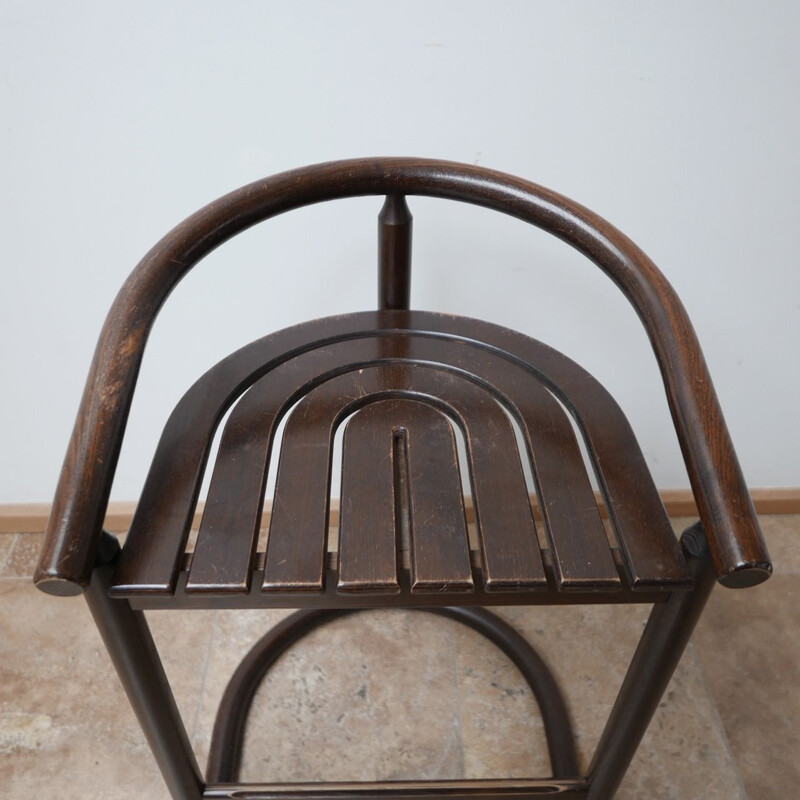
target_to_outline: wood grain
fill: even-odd
[[[607,273],[638,312],[656,356],[718,579],[727,586],[748,586],[765,580],[771,572],[771,563],[756,516],[698,341],[683,305],[664,276],[638,247],[602,218],[562,196],[527,181],[476,166],[421,159],[376,158],[322,164],[285,173],[246,186],[201,209],[157,243],[130,276],[110,311],[99,341],[54,500],[53,510],[35,580],[40,589],[56,594],[78,593],[86,589],[94,562],[131,401],[148,334],[163,302],[179,281],[204,256],[236,234],[263,220],[305,205],[345,197],[367,195],[424,195],[468,202],[508,214],[549,231],[583,253]]]

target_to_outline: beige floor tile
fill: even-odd
[[[458,698],[454,677],[453,630],[448,622],[420,612],[386,611],[362,613],[330,623],[298,643],[274,665],[256,696],[248,726],[242,776],[243,780],[362,780],[458,777],[462,772]],[[206,753],[215,710],[229,676],[250,645],[277,620],[278,613],[219,613],[197,734],[197,752]]]
[[[0,774],[4,795],[13,798],[52,797],[69,800],[94,796],[115,800],[130,797],[133,787],[141,787],[139,796],[167,798],[161,779],[85,605],[80,599],[55,599],[42,594],[28,581],[5,581],[0,584]]]
[[[356,615],[313,633],[279,662],[257,696],[248,732],[243,777],[252,780],[434,778],[547,772],[541,726],[521,677],[490,645],[464,627],[417,612],[382,612]],[[1,705],[4,755],[0,759],[0,775],[20,797],[61,785],[66,798],[77,784],[106,798],[126,797],[136,785],[153,797],[167,796],[142,737],[81,600],[53,601],[21,581],[3,584],[4,643]],[[590,751],[631,651],[642,609],[622,608],[632,626],[609,629],[610,607],[577,609],[509,609],[504,611],[550,660],[575,704],[588,695],[591,702],[574,716],[585,756]],[[720,755],[714,716],[691,664],[684,664],[623,789],[622,797],[654,797],[740,797],[726,776],[736,774]],[[198,723],[199,750],[205,751],[215,707],[229,675],[251,643],[285,612],[217,613],[214,645],[209,654],[210,612],[161,612],[148,615],[168,673],[175,682],[178,702],[191,726],[193,699],[203,698]],[[698,778],[711,788],[705,796],[690,793]],[[520,761],[529,750],[516,743],[532,744],[535,761]],[[210,654],[205,684],[202,677],[203,655]],[[664,791],[664,785],[679,789],[680,795]],[[707,725],[692,728],[699,715]],[[720,784],[726,795],[710,791]]]
[[[647,608],[635,606],[587,606],[543,608],[507,608],[498,612],[524,634],[549,663],[561,685],[571,709],[583,768],[587,766],[646,620]],[[620,800],[640,798],[693,800],[703,798],[744,798],[736,768],[728,751],[723,730],[706,687],[696,653],[688,649],[634,761],[619,794]],[[466,772],[469,777],[548,775],[549,767],[540,719],[531,695],[520,674],[502,654],[466,628],[458,634],[458,678],[462,693],[462,719]]]
[[[195,720],[190,732],[201,770],[205,770],[216,712],[228,682],[239,663],[259,637],[291,612],[281,610],[277,611],[246,610],[242,611],[217,611],[214,616],[203,686]],[[254,702],[253,718],[258,707]]]
[[[462,737],[464,749],[464,777],[475,778],[547,776],[550,771],[545,735],[535,700],[520,671],[492,643],[466,626],[454,622],[456,649],[456,677],[460,698]]]
[[[18,535],[19,534],[0,534],[0,578],[4,576],[6,567],[12,550]]]
[[[640,635],[647,613],[645,606],[598,606],[555,607],[545,608],[520,607],[499,609],[499,613],[518,630],[550,665],[564,692],[573,717],[578,749],[583,768],[587,766]],[[539,764],[545,751],[540,748]]]
[[[80,598],[58,599],[41,594],[29,581],[7,581],[0,583],[0,775],[6,796],[24,798],[37,796],[124,798],[133,796],[168,797],[160,774],[84,602]],[[194,719],[199,701],[204,663],[187,657],[195,648],[205,655],[210,632],[203,624],[204,611],[191,616],[181,613],[151,615],[151,624],[168,673],[175,682],[177,703],[189,719]]]
[[[491,644],[459,624],[418,612],[385,611],[353,615],[309,635],[276,664],[256,697],[247,734],[243,778],[253,780],[437,778],[543,775],[549,771],[541,723],[534,700],[516,669]],[[800,752],[800,628],[796,612],[800,591],[800,515],[761,518],[778,574],[762,587],[742,592],[717,590],[620,791],[619,799],[688,800],[695,798],[746,798],[735,758],[753,800],[791,797],[800,775],[793,752]],[[0,581],[0,780],[8,797],[132,797],[167,798],[166,790],[83,601],[46,598],[25,579],[34,569],[41,539],[38,535],[0,535],[0,575],[17,579]],[[587,765],[646,619],[645,606],[511,609],[500,610],[550,662],[572,708],[582,763]],[[200,761],[204,767],[215,710],[230,675],[254,641],[288,612],[152,612],[148,617]],[[679,531],[695,520],[673,520]]]
[[[18,535],[12,551],[9,556],[3,573],[3,577],[19,578],[32,576],[39,558],[44,535],[35,533],[23,533]]]
[[[734,755],[739,765],[750,796],[756,800],[784,800],[797,795],[800,784],[800,630],[800,576],[777,574],[763,585],[744,591],[719,589],[714,592],[696,633],[695,640]]]
[[[776,575],[800,574],[800,515],[774,515],[772,516],[762,516],[761,522],[774,566]]]
[[[728,744],[725,731],[717,713],[713,698],[708,689],[702,667],[694,647],[690,645],[686,650],[621,787],[617,800],[638,800],[645,797],[655,800],[747,800],[741,776]]]
[[[205,610],[188,611],[153,611],[146,614],[152,634],[158,648],[164,668],[171,685],[188,734],[192,736],[197,720],[209,656],[214,621],[216,612]]]

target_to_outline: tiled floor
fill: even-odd
[[[313,633],[279,661],[260,689],[250,719],[242,778],[254,780],[436,778],[542,775],[549,771],[542,729],[533,700],[517,670],[484,639],[457,624],[418,612],[389,611],[354,615]],[[743,592],[717,589],[619,793],[619,798],[762,800],[794,798],[800,781],[800,630],[800,516],[764,518],[777,573],[766,585]],[[48,598],[34,589],[29,578],[41,539],[36,535],[0,535],[0,785],[8,798],[167,798],[166,791],[82,600]],[[582,762],[587,763],[646,616],[645,607],[575,607],[501,609],[550,663],[564,687],[573,712]],[[251,644],[285,612],[158,612],[148,615],[201,765],[206,757],[215,709],[230,673]]]

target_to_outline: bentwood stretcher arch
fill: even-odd
[[[212,203],[175,228],[147,254],[123,287],[105,321],[60,479],[35,583],[56,596],[84,592],[171,792],[177,798],[465,797],[497,800],[511,796],[612,797],[654,712],[715,580],[734,588],[760,584],[772,571],[766,547],[694,330],[673,288],[642,251],[614,227],[578,204],[530,182],[474,166],[420,159],[362,159],[306,167],[253,183]],[[282,651],[314,626],[352,610],[388,607],[424,608],[470,625],[497,643],[521,668],[542,710],[554,776],[542,779],[361,784],[239,784],[236,776],[246,711],[259,680]],[[701,520],[676,541],[630,426],[611,396],[581,367],[540,342],[488,322],[410,310],[411,194],[468,202],[517,217],[557,236],[588,256],[616,283],[637,311],[654,348]],[[296,325],[247,345],[216,365],[190,388],[167,422],[123,550],[101,529],[145,343],[160,306],[182,277],[210,251],[255,223],[309,204],[359,195],[386,195],[379,219],[379,309]],[[653,610],[587,774],[579,775],[566,705],[543,660],[506,624],[477,605],[652,602]],[[208,770],[201,776],[142,613],[146,608],[304,608],[258,642],[232,680],[218,715]],[[338,426],[344,425],[339,548],[328,553],[332,441]],[[216,427],[229,409],[194,552],[185,552]],[[455,432],[463,438],[477,530],[475,541],[467,533]],[[266,551],[257,548],[267,471],[277,457],[278,473]],[[569,414],[576,422],[612,524],[615,542],[609,545]],[[522,466],[529,461],[543,517],[545,539],[538,537]],[[509,415],[523,432],[519,449]],[[284,435],[277,443],[277,424],[286,417]]]

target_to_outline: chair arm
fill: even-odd
[[[380,158],[333,162],[283,173],[241,188],[201,209],[170,232],[141,261],[118,294],[101,334],[62,471],[35,580],[41,590],[54,594],[76,594],[88,587],[132,397],[147,337],[161,305],[178,282],[199,260],[232,236],[265,219],[312,203],[352,196],[395,194],[426,195],[471,203],[505,213],[551,232],[590,258],[619,286],[642,320],[656,355],[718,580],[728,587],[750,586],[766,579],[772,571],[768,552],[697,338],[681,302],[661,272],[635,244],[605,220],[563,196],[521,179],[475,166],[423,159]]]

